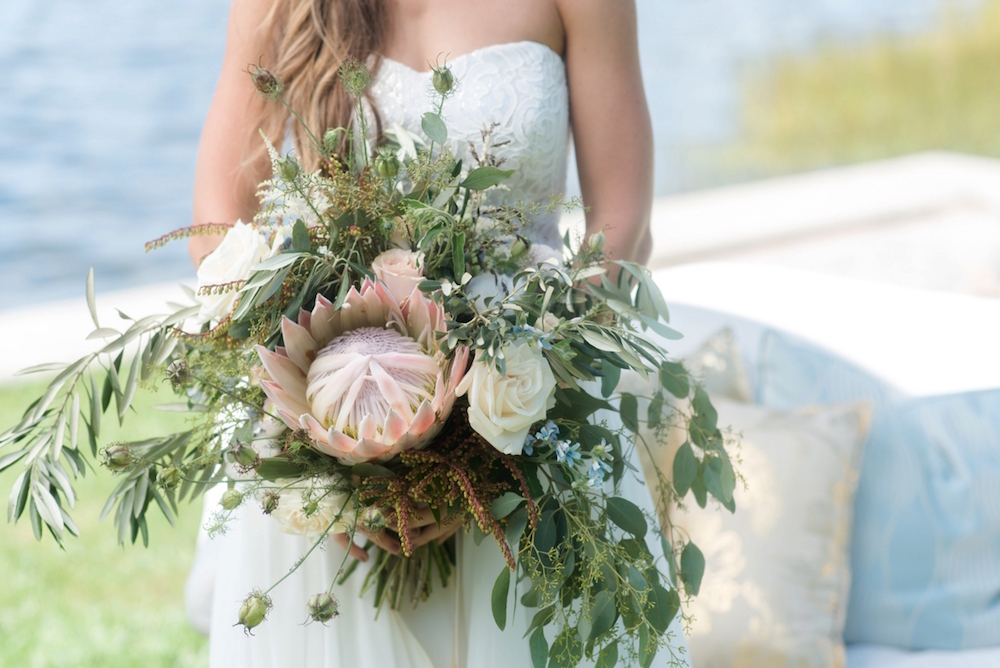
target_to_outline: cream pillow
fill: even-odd
[[[694,618],[688,639],[693,665],[702,668],[794,666],[805,668],[845,665],[845,656],[842,638],[850,580],[849,547],[853,503],[861,445],[866,434],[870,412],[866,404],[819,407],[784,413],[713,397],[721,426],[728,425],[739,438],[737,471],[747,480],[746,488],[738,484],[735,495],[737,513],[731,514],[713,501],[702,510],[688,494],[685,508],[670,511],[674,525],[686,531],[703,552],[706,564],[700,594],[685,609]],[[655,458],[666,457],[671,448],[661,448]]]
[[[731,329],[725,328],[710,337],[695,351],[684,358],[683,363],[690,374],[700,381],[703,388],[712,396],[718,396],[742,402],[753,402],[753,397],[749,377],[743,362],[737,342]]]

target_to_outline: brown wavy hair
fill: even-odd
[[[338,69],[349,58],[368,64],[377,72],[388,23],[385,0],[276,0],[260,29],[267,45],[261,63],[283,83],[283,98],[319,137],[328,128],[351,127],[356,107],[338,75]],[[285,106],[276,101],[266,101],[257,126],[277,145],[283,143],[291,115]],[[291,127],[295,148],[305,167],[311,170],[318,166],[319,158],[300,123],[294,122]],[[256,128],[251,139],[251,159],[259,156],[263,150]]]

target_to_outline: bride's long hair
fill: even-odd
[[[384,0],[275,0],[261,28],[266,47],[261,63],[284,84],[283,97],[313,131],[322,134],[327,128],[351,126],[356,108],[338,76],[338,68],[350,57],[366,63],[374,56],[376,70],[387,27],[388,19]],[[279,102],[267,101],[250,139],[251,161],[263,151],[257,130],[258,126],[275,143],[283,143],[291,113]],[[319,159],[298,122],[291,124],[292,135],[298,155],[307,169],[316,169]]]

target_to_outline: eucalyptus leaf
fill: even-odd
[[[622,393],[620,403],[620,411],[622,420],[626,428],[635,433],[638,433],[640,427],[638,419],[638,405],[637,398],[633,395],[629,393]]]
[[[521,496],[513,492],[507,492],[494,500],[491,507],[491,511],[494,517],[498,519],[503,519],[512,513],[525,499]]]
[[[621,372],[621,368],[611,363],[606,359],[601,359],[602,372],[601,383],[601,393],[604,398],[610,397],[614,392],[620,380]]]
[[[311,241],[309,237],[307,228],[305,223],[300,219],[295,222],[292,231],[292,250],[296,252],[307,252],[311,250]]]
[[[493,588],[491,597],[492,611],[495,622],[501,631],[505,629],[507,613],[507,604],[509,596],[511,572],[505,565],[496,580]]]
[[[611,630],[618,617],[613,597],[606,590],[598,592],[594,599],[591,611],[591,627],[590,632],[586,638],[592,640],[599,638],[606,633]]]
[[[655,583],[650,590],[645,612],[650,625],[661,635],[665,633],[680,608],[680,599],[676,590],[668,590]]]
[[[603,648],[600,652],[594,668],[615,668],[618,663],[618,644],[616,640]]]
[[[472,170],[460,186],[475,191],[484,190],[500,183],[507,179],[516,172],[513,170],[502,170],[496,167],[487,165]]]
[[[639,507],[632,502],[620,497],[612,497],[607,500],[607,513],[610,520],[620,528],[638,538],[643,538],[648,530],[646,519]]]
[[[689,442],[685,442],[674,455],[673,466],[673,484],[678,497],[683,498],[689,491],[698,473],[699,463]]]
[[[660,368],[659,375],[660,383],[666,391],[679,399],[687,398],[690,392],[690,378],[687,371],[681,364],[673,362],[664,362]]]
[[[700,590],[701,581],[704,574],[705,564],[705,559],[700,549],[693,542],[688,542],[683,549],[681,556],[681,569],[679,575],[681,580],[684,584],[686,592],[690,596],[697,596]]]
[[[421,126],[426,136],[433,142],[443,145],[447,142],[448,135],[447,127],[440,115],[432,112],[426,112],[422,118]]]
[[[533,668],[545,668],[548,651],[548,644],[542,627],[538,627],[532,634],[529,641],[529,646],[532,660]]]

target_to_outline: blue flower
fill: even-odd
[[[526,455],[532,456],[534,452],[534,444],[536,440],[535,436],[528,434],[524,443],[522,452]]]
[[[571,467],[582,461],[582,456],[579,451],[579,444],[572,444],[568,441],[563,440],[556,443],[557,461]]]
[[[553,443],[559,438],[559,427],[551,420],[544,424],[543,427],[535,435],[538,440],[545,440]]]
[[[587,484],[592,488],[602,486],[607,472],[611,472],[611,467],[604,462],[597,460],[592,462],[589,472],[590,476]]]

